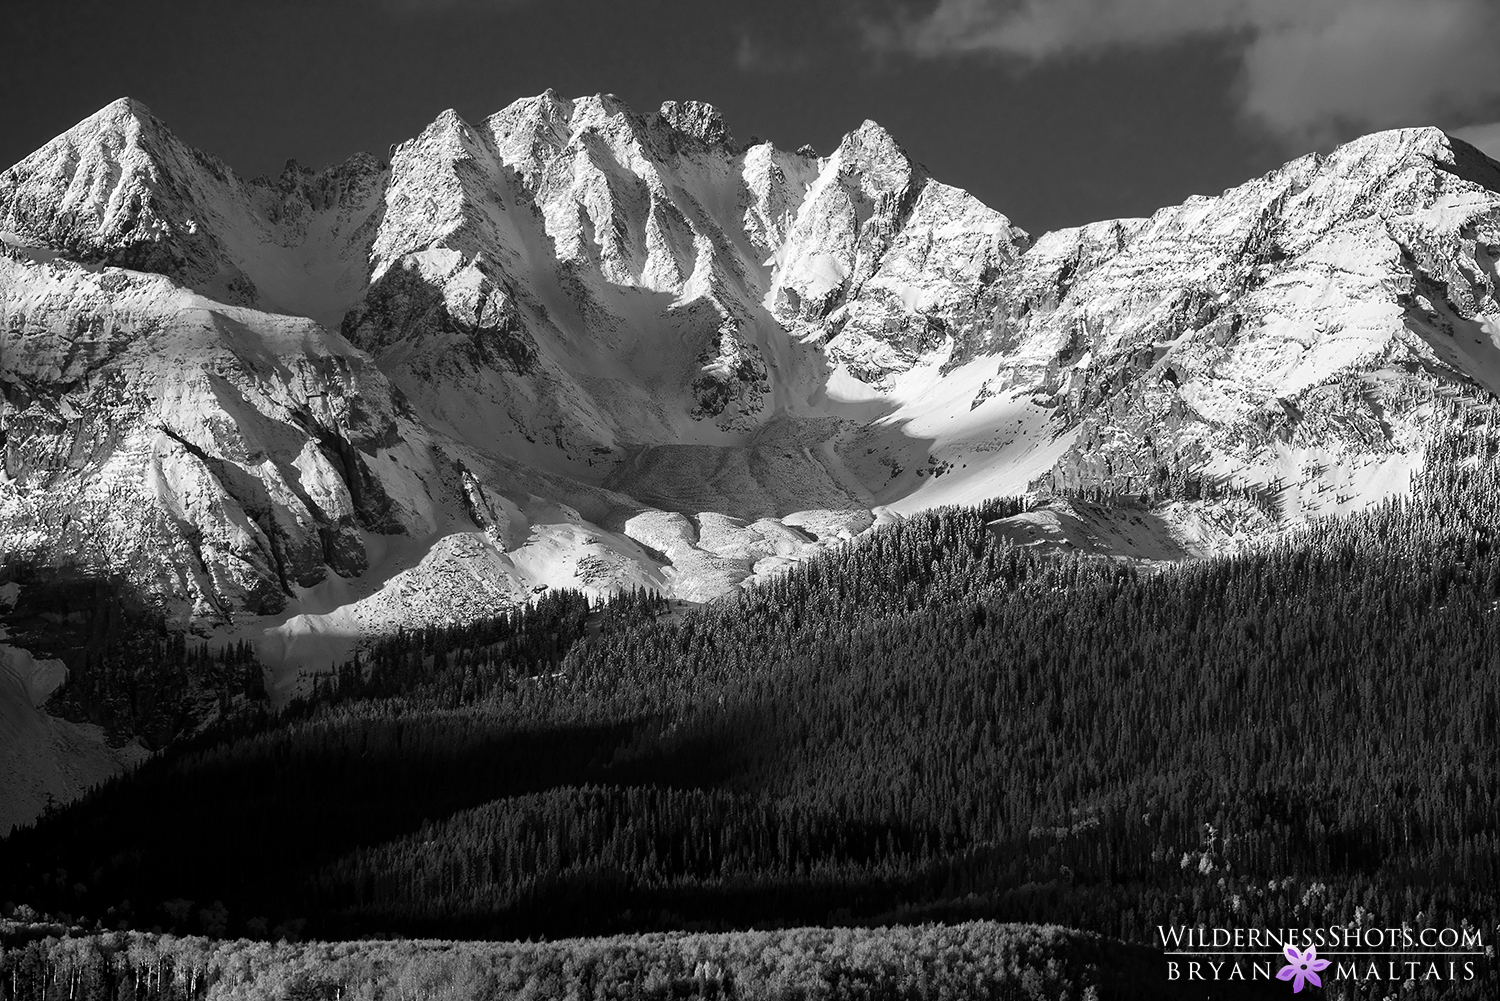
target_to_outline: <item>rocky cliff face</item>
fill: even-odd
[[[33,565],[69,564],[118,577],[197,627],[246,631],[286,664],[324,663],[363,631],[496,611],[549,586],[653,586],[699,601],[722,594],[905,510],[1033,490],[1146,498],[1181,555],[1401,489],[1440,395],[1500,390],[1495,261],[1500,258],[1500,167],[1434,129],[1381,133],[1144,219],[1108,221],[1032,239],[968,194],[937,182],[875,123],[865,122],[828,155],[738,143],[713,107],[678,101],[642,116],[607,94],[568,101],[548,91],[473,124],[448,111],[383,163],[364,155],[319,173],[290,165],[279,179],[243,181],[219,161],[184,146],[138,102],[116,102],[0,175],[0,448],[0,549]]]
[[[34,264],[14,253],[0,259],[0,351],[5,359],[4,481],[0,509],[8,556],[46,565],[77,562],[129,575],[140,589],[188,603],[183,612],[194,617],[275,613],[302,587],[310,587],[332,573],[355,577],[369,566],[360,531],[389,534],[429,531],[436,501],[430,494],[391,494],[379,464],[402,461],[424,470],[434,485],[441,483],[404,405],[369,360],[309,319],[268,314],[211,301],[161,276],[112,268],[90,268],[62,260]]]

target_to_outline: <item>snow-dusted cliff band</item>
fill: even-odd
[[[999,528],[1018,538],[1152,558],[1197,553],[1404,488],[1437,398],[1461,385],[1499,389],[1500,166],[1435,129],[1383,132],[1290,164],[1214,198],[1032,239],[997,211],[931,177],[882,127],[867,121],[827,154],[738,143],[713,107],[673,101],[643,116],[607,94],[568,101],[548,91],[473,124],[448,111],[384,162],[363,155],[317,173],[290,163],[279,179],[243,181],[217,159],[184,146],[138,102],[118,100],[0,175],[0,547],[8,560],[115,575],[186,624],[252,636],[271,662],[324,665],[356,635],[400,624],[468,618],[515,605],[544,587],[657,587],[685,600],[709,600],[911,509],[1018,494],[1130,497],[1129,515],[1064,501]]]

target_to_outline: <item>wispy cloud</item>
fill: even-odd
[[[1245,114],[1288,138],[1320,140],[1351,130],[1441,121],[1461,124],[1495,116],[1500,95],[1500,4],[1493,0],[941,0],[921,15],[895,14],[866,24],[871,44],[933,58],[968,54],[998,56],[1024,66],[1068,56],[1214,40],[1230,45],[1240,60],[1239,96]]]
[[[787,74],[801,72],[809,66],[811,60],[807,52],[786,47],[773,47],[758,41],[746,33],[741,33],[735,54],[736,64],[740,70],[753,73]]]

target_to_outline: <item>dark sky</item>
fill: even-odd
[[[1236,23],[1218,32],[1171,26],[1145,43],[1110,38],[1015,54],[1004,23],[1000,42],[971,47],[968,38],[1022,0],[933,0],[901,8],[899,0],[772,0],[741,4],[710,0],[309,0],[298,2],[115,0],[107,3],[6,0],[0,19],[6,54],[0,73],[0,164],[9,165],[117,96],[140,98],[186,142],[219,155],[244,175],[276,173],[288,157],[315,167],[410,138],[448,106],[472,121],[550,86],[569,97],[608,90],[643,112],[672,97],[706,100],[720,107],[741,142],[756,134],[791,149],[808,142],[824,154],[866,117],[879,121],[941,180],[967,188],[1033,232],[1102,218],[1146,213],[1195,193],[1215,193],[1339,135],[1327,130],[1288,133],[1247,114],[1246,34],[1271,28]],[[936,13],[960,17],[959,27],[937,42],[920,27]],[[1076,7],[1107,0],[1058,0]]]

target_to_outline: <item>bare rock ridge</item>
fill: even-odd
[[[714,107],[677,101],[642,116],[610,94],[567,100],[548,90],[472,124],[449,110],[383,162],[363,155],[318,172],[290,164],[278,179],[243,180],[219,160],[186,147],[138,101],[116,101],[0,175],[0,546],[10,559],[110,574],[165,605],[179,624],[251,636],[273,662],[324,665],[360,635],[399,624],[467,618],[515,605],[545,587],[655,587],[694,601],[716,597],[908,510],[1025,492],[1123,496],[1149,506],[1153,534],[1112,547],[1143,559],[1205,552],[1403,489],[1443,395],[1500,391],[1500,165],[1433,128],[1379,133],[1142,219],[1107,221],[1032,238],[969,194],[938,182],[879,125],[865,121],[827,155],[738,142]],[[1068,531],[1112,539],[1129,529],[1079,506],[1062,515]]]

